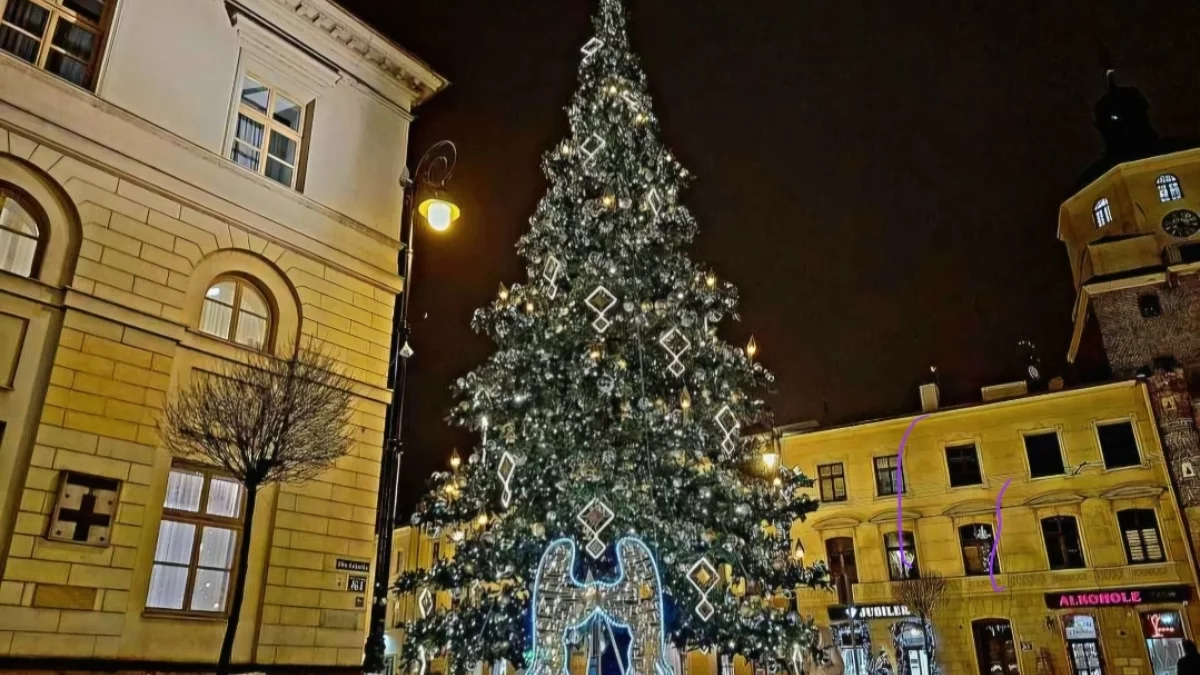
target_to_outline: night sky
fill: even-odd
[[[692,254],[741,288],[741,322],[724,326],[724,337],[740,345],[754,333],[762,361],[778,374],[774,406],[779,424],[815,419],[831,424],[917,410],[917,386],[938,366],[945,405],[978,400],[980,386],[1020,378],[1024,367],[1017,341],[1027,338],[1039,346],[1047,376],[1064,375],[1070,384],[1105,377],[1095,342],[1074,369],[1065,365],[1073,293],[1066,255],[1055,234],[1058,207],[1102,147],[1091,121],[1092,107],[1104,89],[1100,53],[1106,44],[1122,83],[1141,87],[1160,135],[1200,135],[1200,54],[1194,38],[1200,7],[1189,0],[1021,0],[1006,2],[819,0],[628,0],[634,46],[642,58],[667,144],[698,178],[683,198],[702,228]],[[450,188],[464,215],[446,235],[418,228],[412,309],[415,357],[411,360],[401,501],[414,502],[429,471],[444,467],[452,446],[468,452],[473,439],[442,422],[452,403],[448,385],[486,359],[493,346],[468,328],[472,311],[494,298],[498,284],[524,280],[514,246],[546,188],[539,157],[568,132],[564,108],[576,85],[579,49],[589,36],[593,0],[344,0],[344,4],[448,77],[453,85],[417,111],[410,162],[443,137],[457,142],[461,158]]]

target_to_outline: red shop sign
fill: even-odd
[[[1047,608],[1054,609],[1085,607],[1128,606],[1146,603],[1181,602],[1190,599],[1190,588],[1186,586],[1159,586],[1153,587],[1108,589],[1082,592],[1071,591],[1045,594]]]
[[[1181,638],[1185,637],[1183,627],[1183,623],[1179,613],[1174,611],[1157,611],[1140,614],[1144,637],[1148,639],[1158,639]]]

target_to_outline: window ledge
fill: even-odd
[[[218,613],[206,613],[150,608],[145,608],[142,613],[142,617],[150,619],[159,619],[192,621],[215,622],[226,622],[229,617],[228,612]]]

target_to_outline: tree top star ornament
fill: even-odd
[[[697,225],[679,199],[690,175],[661,142],[644,75],[630,47],[619,0],[599,0],[593,35],[581,48],[578,89],[567,108],[571,133],[543,157],[549,187],[518,246],[528,280],[502,287],[496,300],[476,312],[472,325],[495,341],[496,350],[483,365],[457,381],[453,423],[484,433],[470,458],[454,471],[436,474],[413,519],[428,535],[442,538],[445,555],[428,569],[402,575],[396,590],[440,597],[429,613],[406,626],[405,658],[448,656],[456,671],[503,658],[521,669],[532,651],[530,606],[539,562],[553,540],[573,541],[579,578],[610,580],[618,576],[614,543],[632,537],[643,543],[661,571],[665,641],[683,650],[707,648],[743,656],[778,669],[822,658],[811,619],[801,617],[794,601],[799,587],[828,588],[824,563],[806,567],[792,549],[791,528],[817,506],[799,491],[813,482],[799,473],[759,458],[773,443],[772,418],[764,398],[773,376],[749,354],[717,337],[719,322],[736,315],[737,293],[733,286],[685,255]]]

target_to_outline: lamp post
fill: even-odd
[[[453,142],[443,140],[430,147],[421,158],[411,178],[400,180],[405,192],[402,212],[407,215],[407,227],[402,223],[402,251],[399,263],[404,286],[396,301],[398,305],[393,322],[393,338],[390,353],[391,362],[389,377],[393,392],[385,417],[385,435],[377,500],[376,531],[377,544],[369,631],[365,647],[363,670],[370,673],[380,673],[384,666],[384,640],[393,533],[395,522],[400,465],[403,453],[402,429],[407,363],[413,352],[408,342],[411,333],[407,318],[411,293],[416,219],[419,213],[435,231],[445,231],[460,214],[459,207],[441,196],[441,191],[452,175],[457,159],[457,148]],[[422,202],[418,200],[423,189],[433,191]]]

